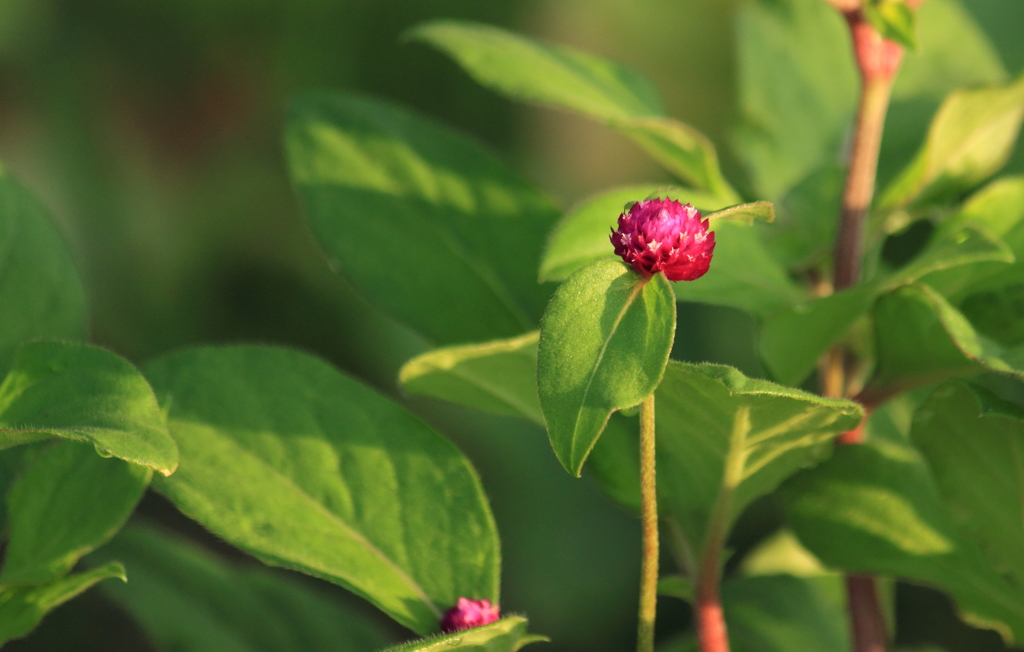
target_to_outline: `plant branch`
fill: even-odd
[[[656,452],[655,445],[655,409],[653,393],[641,403],[640,418],[640,473],[643,543],[637,648],[638,652],[653,652],[654,647],[659,555],[659,539],[655,465]]]
[[[875,578],[871,576],[850,574],[845,579],[852,632],[857,652],[885,652],[888,640],[884,620],[879,601]]]

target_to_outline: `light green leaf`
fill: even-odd
[[[577,476],[612,412],[637,405],[653,392],[661,380],[673,341],[676,313],[671,287],[662,273],[646,279],[618,261],[598,261],[574,273],[557,290],[543,318],[538,351],[538,391],[542,410],[555,453],[567,471]]]
[[[726,531],[738,514],[753,500],[774,490],[790,474],[829,455],[833,437],[858,425],[864,411],[853,401],[827,399],[765,381],[747,378],[733,368],[712,364],[693,365],[671,361],[655,394],[659,507],[663,514],[672,516],[694,550],[700,552],[716,512],[726,520],[718,525]]]
[[[759,201],[750,203],[740,204],[704,214],[704,218],[709,220],[734,221],[751,225],[757,222],[772,223],[775,219],[775,211],[772,202]]]
[[[314,586],[262,568],[239,568],[170,532],[146,525],[134,524],[128,526],[109,544],[89,558],[95,564],[114,557],[122,560],[132,575],[127,584],[105,585],[102,592],[138,621],[160,651],[188,650],[192,652],[324,652],[377,650],[388,641],[372,623],[353,614],[333,597]]]
[[[428,396],[499,415],[520,417],[544,425],[536,382],[538,330],[519,337],[480,344],[464,345],[432,350],[409,361],[400,369],[399,380],[406,391],[419,395]]]
[[[530,643],[548,641],[546,637],[527,634],[527,620],[519,616],[510,616],[502,619],[492,624],[455,633],[438,636],[389,648],[381,652],[446,652],[450,650],[463,650],[467,652],[516,652]]]
[[[542,259],[539,275],[540,281],[562,281],[578,269],[596,260],[613,257],[615,252],[609,240],[610,230],[616,228],[618,216],[624,212],[626,204],[654,196],[673,199],[690,204],[703,211],[722,208],[722,201],[708,194],[685,189],[651,184],[613,189],[589,199],[567,213],[552,231]]]
[[[911,203],[920,204],[945,201],[981,182],[994,173],[1006,162],[1016,141],[1024,115],[1024,77],[1012,84],[971,90],[962,90],[951,93],[943,103],[931,124],[926,140],[915,158],[879,197],[878,203],[881,208],[897,208]]]
[[[515,335],[534,327],[549,293],[535,279],[544,238],[559,214],[552,202],[467,138],[393,105],[353,95],[307,95],[291,104],[285,138],[290,172],[313,230],[333,263],[370,301],[441,345]]]
[[[72,569],[79,558],[105,543],[121,528],[141,498],[150,480],[152,470],[115,459],[105,459],[97,455],[92,446],[70,441],[57,441],[39,451],[30,461],[7,495],[9,527],[9,540],[0,580],[0,584],[44,584],[62,577]]]
[[[18,347],[26,341],[37,338],[83,339],[86,330],[85,299],[83,287],[66,244],[52,222],[47,209],[0,167],[0,269],[4,270],[0,278],[0,361],[0,377],[8,371]]]
[[[81,573],[63,577],[41,586],[0,586],[0,646],[12,639],[24,636],[34,629],[48,612],[80,594],[101,580],[109,578],[119,578],[126,582],[124,567],[119,563],[113,562],[104,566]]]
[[[916,34],[916,12],[901,0],[873,0],[866,3],[863,9],[865,17],[868,21],[883,38],[893,41],[913,50],[919,49]]]
[[[169,426],[180,447],[183,461],[178,473],[153,485],[181,510],[217,535],[270,564],[288,567],[340,584],[371,601],[398,622],[422,634],[436,631],[441,613],[461,597],[498,599],[500,555],[496,528],[480,484],[470,464],[452,444],[397,405],[317,359],[289,350],[267,347],[198,348],[165,357],[148,365],[145,371],[159,394],[170,402]]]
[[[901,287],[880,297],[872,311],[875,339],[876,366],[872,376],[858,399],[867,404],[876,405],[892,396],[924,386],[938,383],[950,377],[975,375],[989,370],[1024,377],[1024,351],[1005,350],[997,344],[979,337],[965,317],[948,303],[939,293],[926,285],[914,284]]]
[[[543,105],[567,109],[597,120],[627,135],[671,171],[695,187],[713,192],[728,203],[738,201],[738,197],[722,176],[714,147],[708,139],[688,125],[664,117],[660,101],[650,82],[626,67],[564,47],[545,45],[492,26],[457,21],[436,21],[421,25],[407,32],[408,37],[435,47],[453,58],[479,83],[510,97]]]
[[[687,577],[680,575],[668,575],[659,578],[657,591],[659,595],[676,598],[692,604],[694,598],[694,585]]]
[[[811,373],[820,355],[844,336],[852,324],[867,313],[876,297],[897,287],[913,282],[930,273],[984,261],[1012,262],[1013,256],[1006,245],[969,228],[953,234],[943,234],[933,239],[921,254],[907,265],[893,273],[822,298],[814,299],[780,311],[766,320],[762,329],[759,347],[762,360],[774,379],[785,384],[798,384]]]
[[[1020,640],[1024,632],[1024,598],[995,572],[974,546],[962,538],[950,521],[928,470],[916,451],[905,444],[877,441],[870,437],[867,444],[837,447],[831,460],[791,478],[781,489],[787,521],[802,543],[828,566],[849,572],[885,575],[942,587],[951,593],[963,617],[974,624],[998,630],[1005,637]]]
[[[13,368],[0,386],[0,449],[53,436],[91,443],[99,453],[151,468],[168,476],[178,466],[178,452],[174,441],[169,435],[163,414],[150,387],[143,376],[128,362],[112,353],[93,346],[60,342],[33,342],[22,347],[16,356]]]
[[[1024,411],[1014,405],[1002,404],[994,397],[961,381],[947,383],[934,392],[915,414],[911,436],[930,466],[942,495],[956,524],[965,535],[976,542],[997,571],[1012,580],[1020,594],[1024,595],[1024,524],[1021,511],[1024,504]]]

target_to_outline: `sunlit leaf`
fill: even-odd
[[[530,643],[548,641],[546,637],[527,634],[527,620],[519,616],[510,616],[502,619],[492,624],[459,632],[411,642],[382,651],[383,652],[446,652],[450,650],[463,650],[467,652],[516,652]]]

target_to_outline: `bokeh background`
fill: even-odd
[[[551,651],[628,650],[633,640],[640,537],[638,520],[603,496],[589,479],[574,480],[559,467],[542,432],[530,426],[401,396],[395,382],[398,367],[424,347],[413,334],[377,311],[329,269],[300,213],[286,174],[281,143],[283,112],[290,96],[309,89],[355,89],[404,104],[475,135],[566,207],[609,185],[669,180],[657,165],[623,138],[574,116],[511,103],[476,85],[450,61],[421,45],[401,42],[402,31],[426,19],[445,17],[487,22],[615,58],[644,72],[658,85],[670,114],[696,126],[718,144],[727,176],[741,180],[744,172],[727,145],[736,117],[735,12],[741,0],[176,0],[3,0],[0,4],[0,161],[49,205],[67,236],[89,291],[92,340],[138,363],[172,349],[198,343],[250,341],[285,344],[314,352],[411,406],[456,441],[471,457],[483,476],[504,541],[503,607],[530,615],[532,630],[552,636]],[[132,622],[94,591],[51,614],[38,631],[11,650],[150,650]],[[759,375],[751,319],[729,309],[687,305],[681,311],[676,357],[729,363]],[[929,589],[899,585],[895,594],[901,643],[941,643],[950,651],[1003,650],[997,636],[959,624],[947,599]],[[1024,1],[969,0],[966,8],[990,36],[1011,75],[1024,70]],[[777,525],[777,513],[770,500],[758,504],[742,521],[731,544],[741,552]],[[150,495],[139,510],[229,555],[231,550],[187,522],[160,498]],[[688,625],[684,603],[662,599],[658,632],[665,637]],[[352,600],[369,618],[380,617]],[[1019,154],[1011,165],[1024,171]]]

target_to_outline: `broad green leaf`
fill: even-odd
[[[1024,177],[1007,177],[992,182],[971,196],[954,215],[939,226],[937,236],[955,233],[966,228],[974,228],[1000,240],[1008,246],[1017,260],[1012,264],[990,261],[976,263],[964,268],[935,272],[925,277],[924,281],[958,303],[973,293],[997,294],[1005,287],[1020,283],[1024,276]]]
[[[722,201],[708,194],[685,189],[651,184],[613,189],[587,200],[567,213],[552,231],[542,259],[539,275],[540,282],[562,281],[578,269],[596,260],[613,257],[614,253],[609,237],[612,229],[616,228],[619,215],[623,213],[627,204],[653,196],[672,199],[691,204],[702,211],[723,208]]]
[[[874,440],[870,436],[867,444],[837,447],[831,460],[791,478],[781,489],[787,521],[804,545],[828,566],[849,572],[885,575],[941,587],[951,593],[964,618],[978,626],[996,629],[1005,637],[1020,640],[1024,632],[1024,598],[994,571],[975,546],[963,539],[950,521],[927,468],[916,451],[905,444]]]
[[[169,532],[147,525],[131,524],[109,544],[89,558],[95,564],[111,558],[120,559],[131,573],[131,581],[125,584],[107,584],[102,589],[105,595],[134,617],[160,651],[188,650],[192,652],[324,652],[378,650],[388,641],[372,624],[350,612],[335,598],[313,586],[262,568],[240,568]]]
[[[798,384],[811,373],[820,355],[843,337],[853,323],[866,314],[877,297],[902,285],[911,283],[930,273],[984,261],[1012,262],[1013,256],[1006,245],[968,227],[956,233],[934,238],[919,256],[897,271],[825,297],[814,299],[780,311],[766,320],[761,331],[759,348],[762,360],[774,379],[785,384]]]
[[[0,448],[54,436],[91,443],[101,455],[111,456],[154,469],[165,475],[173,473],[178,463],[177,447],[168,432],[164,416],[150,387],[143,376],[130,363],[110,352],[88,345],[45,341],[26,344],[18,351],[13,368],[0,386]]]
[[[450,650],[462,650],[466,652],[516,652],[530,643],[549,641],[546,637],[527,634],[527,620],[519,616],[509,616],[489,625],[451,634],[442,635],[389,648],[381,652],[446,652]]]
[[[777,219],[771,224],[754,226],[766,248],[777,261],[787,269],[799,269],[812,265],[831,252],[834,245],[841,200],[846,175],[844,167],[831,163],[812,172],[793,186],[779,202],[777,208]]]
[[[407,362],[399,372],[399,381],[407,392],[419,395],[428,396],[499,415],[520,417],[543,425],[536,380],[538,331],[534,331],[519,337],[480,344],[456,346],[429,351]]]
[[[546,311],[541,326],[538,353],[538,393],[549,436],[556,455],[567,471],[577,476],[612,412],[637,405],[653,392],[661,380],[672,345],[676,323],[675,302],[669,282],[660,272],[649,279],[642,277],[621,262],[598,261],[574,273],[557,290]]]
[[[883,38],[896,42],[910,49],[918,49],[918,44],[916,34],[916,12],[901,0],[871,0],[864,5],[864,15],[870,23]]]
[[[1024,345],[1024,282],[1018,282],[995,289],[970,294],[961,304],[961,310],[980,333],[1005,346],[1018,347]],[[1024,280],[1024,262],[1013,265],[1022,276],[1018,277]]]
[[[630,69],[603,59],[564,47],[545,45],[492,26],[457,21],[436,21],[421,25],[407,32],[407,36],[436,48],[455,59],[478,83],[510,97],[547,106],[567,109],[597,120],[627,135],[670,170],[695,187],[713,192],[727,202],[738,201],[737,195],[722,176],[714,147],[708,139],[688,125],[664,117],[660,100],[649,81]]]
[[[738,7],[736,41],[737,45],[739,127],[734,136],[734,145],[752,180],[757,196],[775,200],[818,167],[835,158],[855,107],[858,83],[849,48],[848,30],[840,14],[821,0],[754,0]]]
[[[716,509],[725,515],[725,530],[751,501],[774,490],[786,477],[830,454],[832,438],[858,425],[864,411],[853,401],[827,399],[765,381],[747,378],[731,367],[710,364],[694,365],[671,361],[655,395],[659,507],[663,514],[672,516],[695,551],[701,551]]]
[[[119,563],[113,562],[104,566],[81,573],[66,576],[41,586],[0,586],[0,646],[11,639],[23,637],[34,629],[48,612],[80,594],[101,580],[109,578],[119,578],[126,582],[124,567]]]
[[[153,470],[116,459],[105,459],[96,454],[92,446],[70,441],[57,441],[42,449],[30,462],[8,493],[9,540],[0,578],[0,584],[44,584],[66,575],[81,557],[108,541],[122,526],[136,506],[149,482]]]
[[[946,98],[932,122],[925,142],[912,162],[880,195],[878,203],[882,208],[897,208],[914,202],[919,204],[947,200],[983,181],[998,170],[1006,162],[1016,141],[1024,115],[1024,77],[1011,84],[971,90],[955,91]]]
[[[420,633],[436,632],[440,615],[460,597],[498,599],[500,552],[495,525],[477,476],[464,456],[449,442],[399,406],[315,358],[289,350],[267,347],[195,348],[154,361],[145,369],[158,394],[170,402],[169,424],[181,450],[182,464],[177,474],[153,484],[184,513],[220,537],[272,565],[285,566],[337,583],[368,599],[400,623]]]
[[[1024,595],[1024,526],[1021,510],[1024,500],[1024,411],[1010,404],[1001,405],[999,400],[962,382],[949,382],[939,388],[915,415],[911,437],[927,461],[952,517],[963,533],[977,543],[997,571],[1012,580],[1020,594]]]
[[[876,405],[892,396],[924,386],[938,383],[950,377],[975,375],[987,371],[995,371],[1024,377],[1024,350],[1005,350],[997,344],[979,337],[965,317],[948,303],[939,293],[926,285],[912,284],[897,289],[880,297],[873,308],[872,317],[875,334],[875,349],[876,365],[872,376],[858,399],[870,405]]]
[[[742,224],[722,222],[714,227],[716,242],[714,254],[709,272],[697,282],[683,282],[672,284],[677,300],[727,306],[741,309],[763,318],[797,303],[805,298],[804,292],[790,280],[786,272],[765,248],[754,229]]]
[[[65,242],[53,224],[45,207],[20,185],[5,170],[0,169],[0,268],[4,271],[0,276],[0,334],[0,376],[6,373],[12,363],[17,348],[26,341],[37,338],[83,339],[86,328],[85,299],[84,290]]]
[[[537,284],[535,274],[544,240],[559,212],[549,199],[520,179],[473,141],[394,105],[349,94],[304,96],[291,104],[285,139],[291,176],[311,225],[333,264],[372,302],[438,343],[445,344],[513,336],[536,326],[548,292]]]

